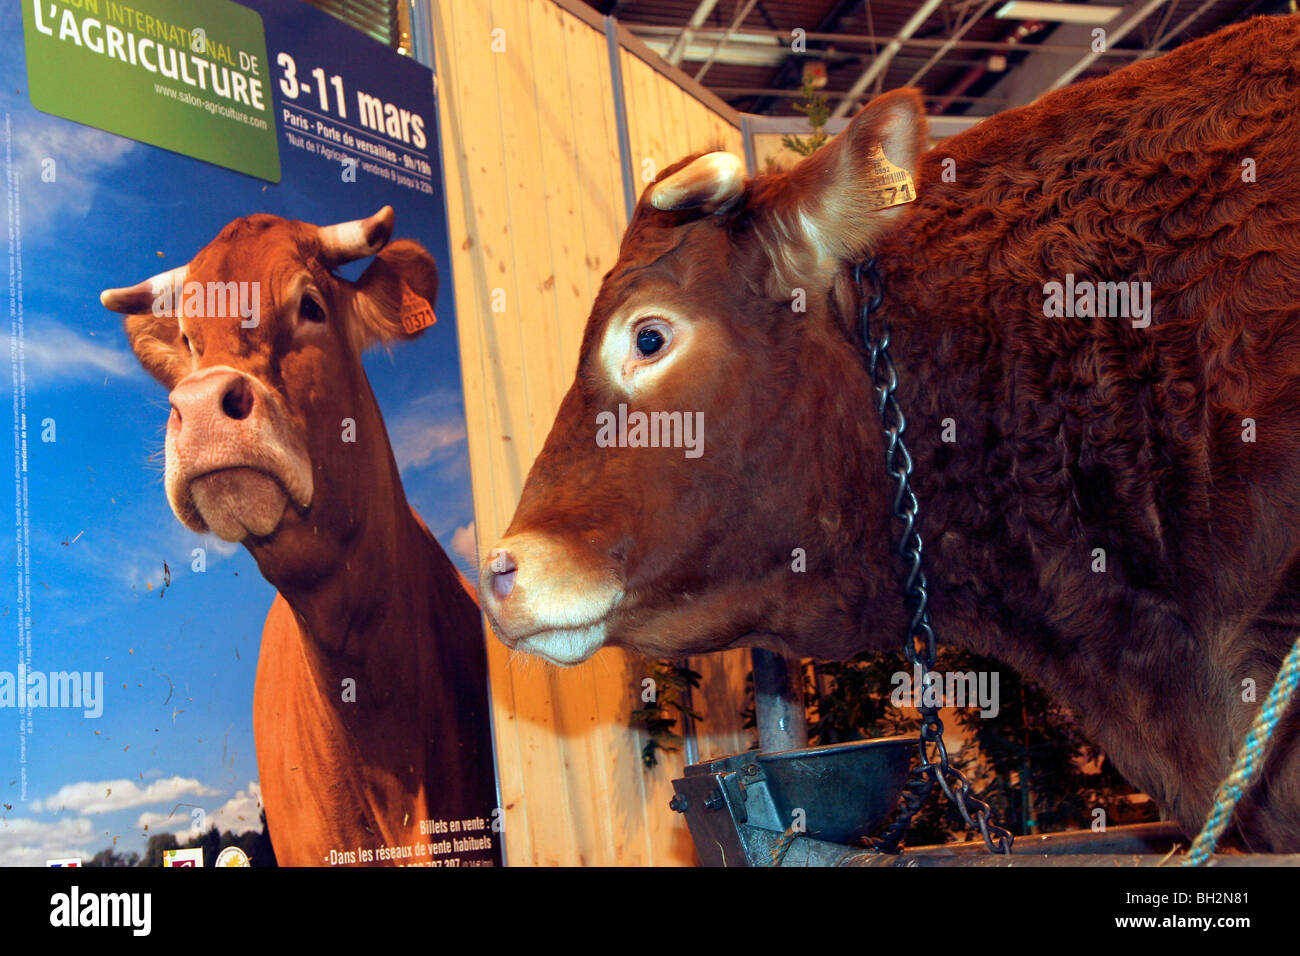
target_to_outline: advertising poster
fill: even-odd
[[[4,445],[3,589],[0,593],[0,865],[33,866],[78,858],[86,865],[204,866],[223,865],[494,865],[503,862],[482,620],[462,577],[476,568],[471,489],[433,77],[429,70],[297,0],[25,0],[0,7],[0,169],[3,173],[5,417],[13,431]]]

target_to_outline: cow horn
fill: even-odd
[[[712,152],[699,157],[652,188],[649,201],[655,208],[666,211],[693,208],[707,205],[719,206],[740,194],[744,185],[743,162],[735,155],[725,152]]]
[[[320,259],[330,266],[339,265],[378,253],[387,243],[392,234],[394,225],[394,212],[391,206],[386,205],[368,218],[319,227],[318,232],[321,249]]]
[[[118,288],[104,290],[100,295],[101,303],[109,310],[125,314],[142,314],[154,311],[154,305],[164,294],[168,303],[174,300],[176,293],[183,289],[188,275],[188,264],[154,276],[132,287]]]

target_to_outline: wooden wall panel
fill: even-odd
[[[441,126],[479,548],[489,547],[507,529],[530,465],[545,441],[560,400],[571,382],[588,311],[626,226],[613,87],[605,36],[590,16],[578,17],[551,0],[430,0],[440,89]],[[643,735],[629,726],[648,661],[610,649],[580,667],[564,670],[507,650],[493,638],[489,652],[507,854],[511,865],[690,865],[695,858],[684,822],[667,808],[672,777],[681,774],[681,754],[671,755],[650,771],[640,764]],[[657,170],[688,153],[726,144],[740,153],[740,131],[633,54],[622,57],[636,183],[642,187],[640,158],[653,158]],[[738,724],[746,656],[739,653],[695,663],[707,676],[698,707],[709,715],[700,732],[700,754],[721,753],[749,743]]]

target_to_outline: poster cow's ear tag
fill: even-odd
[[[414,293],[409,287],[403,284],[401,311],[400,315],[403,328],[409,335],[436,324],[436,317],[432,307],[427,299]]]
[[[911,174],[906,170],[892,163],[885,155],[881,146],[877,143],[867,158],[866,181],[866,208],[870,210],[881,210],[916,200],[916,190]]]

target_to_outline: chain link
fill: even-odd
[[[922,564],[923,546],[917,525],[918,501],[910,485],[913,463],[903,438],[907,422],[895,394],[899,378],[890,353],[890,332],[887,322],[879,314],[873,330],[872,316],[883,302],[883,288],[874,257],[854,265],[854,278],[858,293],[861,336],[868,353],[867,368],[876,392],[876,409],[884,427],[886,473],[897,484],[892,506],[893,516],[904,524],[897,550],[907,567],[903,600],[911,614],[904,646],[905,657],[914,670],[920,666],[924,685],[920,697],[920,764],[912,770],[898,815],[874,845],[881,852],[898,853],[910,823],[937,782],[947,799],[957,808],[967,828],[979,830],[989,853],[1010,854],[1014,836],[994,820],[990,806],[975,795],[966,776],[949,764],[938,707],[925,702],[942,698],[942,686],[932,690],[936,682],[937,640],[928,616],[928,585]]]

